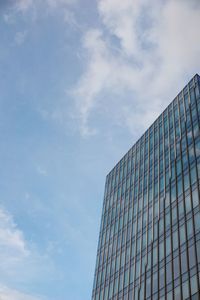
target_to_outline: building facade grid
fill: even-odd
[[[149,299],[168,299],[200,299],[200,165],[200,77],[196,74],[187,85],[112,170],[107,176],[106,181],[95,272],[92,296],[92,300]]]

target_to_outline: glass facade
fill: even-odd
[[[200,165],[200,77],[196,74],[187,85],[113,169],[107,176],[105,190],[94,280],[92,296],[92,300],[97,300],[168,299],[200,299]]]

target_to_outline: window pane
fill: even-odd
[[[166,281],[168,285],[172,280],[172,273],[171,260],[166,266]]]
[[[174,295],[174,300],[181,300],[181,297],[180,286],[179,286],[175,288]]]
[[[174,258],[173,262],[174,268],[174,276],[175,280],[180,274],[179,267],[179,257],[175,257],[177,258]]]
[[[185,198],[185,206],[186,212],[187,214],[190,210],[191,212],[191,198],[189,193]]]
[[[177,249],[178,247],[178,232],[177,229],[174,233],[173,231],[173,250]]]
[[[180,228],[180,244],[183,244],[186,240],[186,239],[185,224],[183,224]]]
[[[186,272],[187,270],[187,256],[185,251],[181,253],[181,270],[182,274]]]
[[[195,253],[194,245],[190,247],[188,251],[189,259],[189,263],[190,269],[196,264]]]
[[[199,213],[195,214],[194,218],[195,226],[195,232],[198,232],[200,229],[200,213],[198,212]]]
[[[197,276],[196,275],[194,276],[190,279],[191,289],[191,295],[194,295],[197,291],[198,290],[197,283]]]
[[[168,256],[171,252],[171,237],[170,236],[166,238],[166,256]]]
[[[164,267],[160,269],[159,272],[159,287],[160,289],[164,287],[165,283],[164,272],[165,274]]]
[[[183,290],[183,299],[187,299],[189,296],[189,289],[188,282],[187,281],[183,283],[182,292]]]
[[[199,198],[198,191],[196,188],[192,193],[193,208],[195,208],[199,203]]]
[[[193,227],[192,220],[191,218],[188,222],[187,220],[187,238],[189,239],[193,234]]]

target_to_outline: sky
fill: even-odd
[[[87,300],[91,297],[105,180],[107,174],[192,77],[200,71],[200,4],[199,0],[20,0],[0,0],[0,189],[0,300]]]

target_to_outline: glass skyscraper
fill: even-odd
[[[92,300],[99,300],[168,299],[200,299],[200,77],[196,74],[192,79],[150,127],[109,173],[106,178],[105,190],[96,264],[92,296]]]

